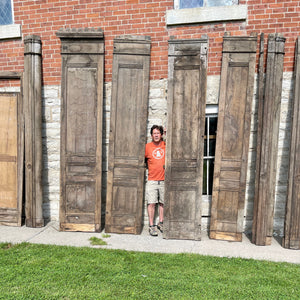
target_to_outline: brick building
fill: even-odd
[[[274,234],[283,236],[284,232],[285,206],[286,205],[291,118],[292,111],[291,106],[293,94],[293,77],[296,41],[300,31],[299,1],[254,0],[212,1],[208,0],[198,1],[157,1],[137,0],[103,1],[82,1],[30,0],[26,1],[14,0],[6,0],[0,10],[0,75],[0,93],[21,92],[20,80],[10,75],[14,72],[21,75],[24,70],[24,41],[26,36],[34,35],[40,37],[41,42],[42,78],[42,114],[43,172],[42,182],[43,190],[42,211],[44,220],[59,220],[60,186],[61,85],[62,69],[61,40],[56,33],[62,28],[96,28],[101,28],[104,36],[104,113],[106,123],[103,130],[103,181],[106,182],[112,86],[114,39],[119,36],[129,35],[134,36],[150,36],[151,40],[148,117],[147,124],[148,129],[155,123],[167,125],[168,107],[168,43],[170,39],[200,39],[206,34],[208,41],[207,66],[206,118],[213,123],[217,120],[222,59],[223,37],[227,31],[232,36],[249,36],[254,31],[259,37],[263,32],[266,36],[277,33],[281,34],[285,39],[279,136],[274,221]],[[254,182],[257,121],[257,85],[255,80],[253,99],[253,104],[246,193],[244,227],[245,231],[251,231],[253,216]],[[203,187],[202,206],[202,221],[204,228],[208,227],[210,213],[212,177],[207,173],[206,182]],[[256,75],[258,69],[259,47],[257,41],[256,66]],[[207,155],[204,160],[213,160],[214,155]],[[105,183],[102,187],[104,193],[103,202],[105,202]],[[267,38],[265,38],[265,57],[266,53]],[[144,222],[148,219],[145,213]]]

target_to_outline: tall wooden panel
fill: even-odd
[[[144,190],[144,158],[146,138],[149,81],[150,55],[150,48],[151,44],[150,37],[136,36],[121,36],[114,39],[113,69],[111,111],[108,168],[106,213],[105,228],[106,232],[125,233],[140,234],[142,227],[143,192]]]
[[[257,36],[243,37],[230,37],[224,36],[219,104],[219,109],[217,133],[213,189],[211,213],[210,238],[234,241],[241,241],[243,229],[245,194],[249,141],[254,80],[257,39]]]
[[[40,227],[44,226],[43,210],[42,206],[43,202],[42,181],[42,45],[40,37],[35,35],[30,35],[25,37],[24,42],[24,83],[23,87],[24,91],[24,112],[25,134],[25,204],[26,226],[31,227]]]
[[[102,150],[103,75],[104,65],[104,43],[102,30],[84,29],[86,30],[74,29],[70,30],[59,30],[56,35],[61,38],[62,70],[62,94],[61,117],[61,189],[60,212],[60,229],[67,231],[101,231],[101,194]]]
[[[7,93],[3,94],[0,94],[0,224],[2,225],[21,226],[22,216],[23,171],[23,150],[24,146],[23,137],[23,125],[22,106],[20,94],[16,93]]]
[[[164,237],[168,239],[186,239],[201,240],[201,209],[202,187],[203,157],[204,134],[205,124],[205,114],[207,67],[207,38],[196,40],[169,40],[169,59],[168,114],[168,128],[166,158],[165,197]]]
[[[262,141],[262,124],[263,120],[264,94],[265,83],[264,76],[264,33],[261,33],[260,38],[260,48],[259,61],[258,88],[258,95],[257,100],[258,98],[257,120],[257,130],[256,147],[257,151],[256,156],[256,170],[260,170],[261,158],[260,152]],[[259,183],[260,172],[256,172],[255,175],[255,194],[256,196],[259,190],[259,185],[256,183]],[[253,221],[255,224],[256,220],[256,215],[253,215]],[[254,208],[255,212],[256,208]]]
[[[283,242],[283,246],[286,248],[295,249],[300,249],[300,38],[299,36],[296,43],[295,56],[294,81],[294,98],[293,113],[292,130],[290,152],[289,177],[288,192],[285,221],[285,234]]]
[[[280,114],[281,94],[282,86],[284,47],[285,39],[278,35],[269,34],[268,38],[267,63],[265,89],[264,96],[263,112],[258,112],[258,116],[262,116],[262,120],[259,120],[258,126],[263,128],[257,131],[262,136],[257,138],[261,140],[260,148],[257,148],[257,162],[261,163],[257,166],[256,173],[254,205],[252,233],[252,242],[258,245],[270,245],[273,233],[273,221],[277,163],[278,141]]]

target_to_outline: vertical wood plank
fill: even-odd
[[[257,148],[257,160],[260,164],[259,169],[256,169],[257,174],[255,183],[254,212],[253,210],[254,220],[252,230],[252,242],[258,245],[270,245],[273,233],[273,222],[276,176],[277,164],[278,142],[281,96],[282,85],[283,67],[284,49],[285,39],[279,35],[270,34],[268,37],[267,62],[266,77],[263,108],[263,112],[258,112],[259,115],[263,116],[261,139],[261,149]]]
[[[25,130],[25,204],[26,226],[31,227],[40,227],[44,226],[44,221],[42,209],[43,198],[42,187],[42,93],[42,65],[41,67],[42,59],[41,57],[42,45],[40,37],[35,35],[31,35],[24,38],[24,57],[24,108]]]
[[[57,36],[61,38],[62,70],[62,94],[61,117],[61,188],[60,211],[60,230],[67,231],[101,231],[101,211],[102,145],[103,98],[104,54],[104,46],[103,31],[99,29],[63,29],[57,32]]]
[[[207,38],[196,40],[169,40],[169,75],[168,98],[168,130],[166,152],[165,200],[164,209],[164,238],[188,239],[201,240],[201,210],[202,188],[203,154],[205,119],[206,85],[207,77]]]
[[[251,116],[251,110],[253,94],[257,36],[243,37],[236,37],[224,36],[219,104],[219,109],[217,134],[213,189],[211,213],[210,234],[210,238],[234,241],[241,241],[243,228],[246,180]]]
[[[300,38],[299,36],[296,42],[295,53],[294,84],[293,118],[292,123],[292,128],[290,150],[289,176],[288,183],[288,193],[286,207],[285,228],[283,243],[283,247],[291,249],[300,249],[300,184],[299,180],[300,176],[300,89]]]
[[[144,186],[144,158],[146,138],[148,103],[150,63],[150,52],[151,42],[150,37],[145,36],[121,36],[114,39],[111,111],[110,127],[108,169],[106,210],[105,227],[106,232],[125,233],[139,234],[142,229],[142,217]]]

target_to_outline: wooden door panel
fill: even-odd
[[[126,134],[127,131],[131,133],[135,132],[137,138],[141,133],[141,129],[139,124],[140,120],[140,113],[138,107],[144,104],[142,95],[143,89],[142,85],[143,81],[143,58],[133,58],[125,55],[119,61],[117,97],[117,105],[115,119],[121,121],[115,122],[115,157],[124,157],[134,158],[138,157],[140,150],[133,141],[133,136],[130,134]],[[124,63],[128,61],[132,61],[129,65]],[[146,108],[142,107],[143,111]],[[137,159],[135,163],[138,163]]]
[[[242,236],[246,181],[251,115],[251,110],[254,80],[255,64],[255,58],[257,37],[230,37],[224,36],[219,105],[219,110],[217,134],[213,189],[211,213],[210,234],[210,238],[237,241],[241,241]]]
[[[21,101],[18,94],[0,94],[0,224],[4,224],[17,226],[21,225],[22,204],[23,162],[23,131],[22,118]]]
[[[94,184],[88,183],[87,184],[83,184],[79,185],[79,184],[74,185],[70,184],[66,185],[67,210],[67,214],[76,213],[74,214],[81,213],[93,213],[95,208],[94,207],[94,203],[89,199],[94,199],[95,197],[95,188]]]
[[[74,68],[70,67],[67,71],[67,92],[68,96],[66,104],[66,152],[71,154],[78,153],[94,153],[96,149],[97,114],[97,105],[96,103],[97,99],[96,95],[97,79],[97,68]]]
[[[17,167],[16,156],[13,162],[0,162],[0,168],[1,172],[0,179],[1,184],[0,185],[1,196],[0,201],[0,207],[7,208],[17,208]],[[1,160],[4,157],[0,157]]]
[[[113,211],[117,211],[121,214],[135,213],[137,205],[136,206],[136,201],[128,201],[128,199],[136,199],[137,193],[137,189],[134,185],[129,182],[127,186],[121,186],[116,184],[116,185],[113,189],[113,195],[115,199],[118,199],[118,203],[117,201],[114,202]]]
[[[223,139],[222,144],[223,145],[222,152],[222,159],[232,159],[241,158],[243,153],[242,148],[244,144],[240,142],[243,137],[244,133],[245,105],[245,101],[247,94],[248,68],[248,64],[245,66],[240,66],[239,62],[238,64],[231,63],[228,72],[227,87],[228,93],[226,99],[226,104],[224,110],[224,128],[230,128],[230,130],[224,130],[222,138]]]
[[[175,68],[174,75],[174,93],[175,95],[173,105],[172,126],[173,130],[172,143],[172,159],[190,159],[197,156],[198,144],[198,105],[197,101],[200,93],[199,90],[200,87],[198,83],[200,79],[199,69],[197,70],[183,70]]]
[[[102,150],[103,92],[104,52],[103,34],[102,30],[60,30],[57,34],[61,39],[62,45],[61,51],[62,55],[62,83],[61,142],[61,191],[60,214],[60,229],[67,231],[101,231],[101,196]]]
[[[206,38],[198,40],[169,40],[169,76],[168,99],[169,103],[168,110],[168,129],[166,155],[166,160],[164,226],[164,238],[189,239],[201,239],[201,210],[203,155],[203,146],[205,111],[207,42]]]
[[[99,197],[96,192],[96,171],[98,162],[96,158],[97,144],[97,106],[97,86],[98,82],[97,73],[97,68],[83,67],[74,67],[68,61],[68,66],[66,70],[66,96],[64,109],[65,111],[65,147],[64,151],[65,155],[64,188],[64,200],[65,204],[64,209],[65,223],[61,222],[61,228],[64,230],[74,230],[76,224],[81,224],[78,230],[83,230],[83,224],[87,225],[85,231],[92,231],[96,230],[95,223],[99,224],[95,218],[97,196]],[[72,223],[72,228],[67,224]]]
[[[142,217],[144,186],[144,158],[146,138],[148,99],[150,60],[150,38],[139,36],[121,36],[114,39],[112,94],[109,151],[108,177],[105,228],[106,232],[127,233],[139,234],[142,229]]]
[[[17,142],[17,101],[16,97],[6,97],[2,95],[0,105],[0,171],[0,188],[1,190],[0,207],[7,208],[17,208]]]

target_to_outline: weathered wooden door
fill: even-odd
[[[147,125],[148,94],[149,84],[150,52],[151,41],[149,37],[125,36],[114,39],[114,46],[112,89],[111,112],[109,147],[109,159],[108,168],[106,212],[105,227],[106,232],[126,233],[139,234],[142,228],[142,216],[144,184],[144,161]]]
[[[300,35],[296,41],[295,58],[294,85],[294,96],[292,130],[290,152],[289,177],[288,192],[285,221],[285,230],[283,242],[283,246],[286,248],[295,249],[300,249]]]
[[[224,36],[220,91],[219,102],[219,109],[217,133],[213,188],[211,213],[210,238],[237,241],[241,241],[243,229],[245,194],[248,154],[253,93],[257,39],[257,36],[245,37],[230,37]]]
[[[62,88],[61,133],[61,192],[60,215],[60,230],[73,231],[99,231],[101,227],[101,199],[102,145],[102,125],[103,87],[103,74],[104,54],[103,31],[99,30],[86,30],[82,31],[70,30],[60,31],[56,34],[61,38],[62,45],[61,49],[62,57]]]
[[[256,167],[255,190],[253,215],[252,236],[252,242],[258,245],[270,245],[272,240],[273,232],[274,210],[276,182],[277,164],[278,144],[280,117],[281,98],[283,74],[284,52],[285,38],[278,34],[269,34],[268,38],[267,61],[264,92],[264,98],[263,105],[259,109],[263,111],[258,111],[258,139],[262,141],[257,145]]]
[[[164,238],[188,239],[201,240],[201,205],[202,189],[203,155],[205,119],[207,55],[207,38],[196,40],[169,40],[169,55],[168,120],[166,158],[164,221]]]
[[[22,104],[20,95],[16,93],[4,94],[0,94],[0,224],[5,224],[15,226],[21,226],[22,210],[23,177],[23,158],[24,154],[23,149],[24,145],[23,134]]]

